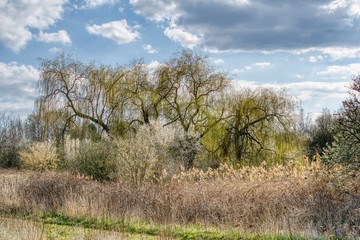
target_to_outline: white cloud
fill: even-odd
[[[256,89],[260,87],[271,88],[280,90],[281,89],[285,89],[287,93],[299,100],[300,100],[303,105],[305,105],[307,110],[314,111],[321,111],[322,108],[327,108],[333,110],[337,110],[337,107],[339,107],[342,100],[346,99],[348,95],[348,90],[349,82],[345,81],[337,82],[317,82],[307,81],[303,82],[283,83],[271,83],[261,84],[253,81],[241,80],[234,80],[232,83],[235,90],[239,90],[244,88]]]
[[[122,20],[105,23],[101,25],[96,25],[96,24],[89,26],[85,27],[90,34],[99,35],[106,38],[110,39],[114,41],[118,44],[124,44],[129,43],[139,38],[140,34],[132,27],[128,25],[126,20],[122,18]]]
[[[330,56],[333,60],[337,60],[345,58],[356,58],[360,57],[360,48],[358,47],[351,47],[353,48],[345,47],[328,47],[326,48],[322,48],[316,49],[321,52],[323,52],[322,53]]]
[[[343,79],[348,79],[355,75],[359,75],[360,73],[360,64],[358,63],[353,63],[355,64],[341,65],[332,65],[327,67],[326,70],[320,71],[316,74],[321,75],[328,75],[336,77],[340,76]]]
[[[36,95],[35,86],[36,81],[40,78],[40,72],[33,67],[28,65],[23,65],[16,62],[6,63],[0,61],[0,111],[6,111],[17,110],[17,112],[30,113],[31,109],[33,106]]]
[[[240,89],[244,87],[248,87],[254,89],[261,87],[265,87],[277,89],[285,89],[292,95],[298,97],[301,101],[309,100],[314,97],[322,95],[322,96],[333,97],[337,97],[346,98],[348,90],[349,82],[344,81],[338,82],[314,82],[310,81],[287,83],[267,83],[263,84],[252,81],[240,80],[234,80],[232,83],[235,89]]]
[[[256,62],[258,63],[254,63],[253,65],[260,68],[265,68],[270,66],[272,64],[269,62]]]
[[[149,45],[144,45],[142,46],[144,50],[151,54],[157,53],[158,51],[152,47],[152,46],[148,44]]]
[[[169,27],[165,29],[164,34],[170,39],[175,42],[177,42],[181,44],[181,46],[191,49],[200,44],[201,40],[201,38],[186,31],[180,28],[176,27]]]
[[[68,34],[65,30],[60,30],[60,31],[53,33],[45,33],[41,31],[38,36],[37,39],[39,41],[48,43],[52,43],[68,44],[68,45],[72,43]]]
[[[117,2],[117,0],[85,0],[84,4],[79,7],[82,8],[94,8],[104,5],[111,5]]]
[[[64,10],[64,6],[67,0],[54,0],[50,1],[44,0],[38,0],[36,1],[3,1],[0,5],[0,42],[5,46],[15,52],[19,52],[32,38],[32,34],[29,29],[30,28],[38,29],[42,30],[55,23],[61,19]]]
[[[329,14],[333,14],[337,11],[341,10],[345,10],[347,14],[351,17],[359,17],[360,15],[360,2],[357,0],[334,0],[329,3],[330,4],[322,5],[320,8],[324,10]]]

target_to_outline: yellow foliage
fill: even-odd
[[[48,142],[34,142],[24,149],[19,152],[20,158],[23,163],[24,167],[29,169],[36,170],[47,171],[56,169],[59,161],[59,157],[57,153],[56,148],[52,143]]]

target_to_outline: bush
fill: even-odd
[[[175,162],[173,156],[171,153],[171,147],[175,140],[176,130],[168,126],[164,128],[160,121],[141,126],[135,136],[124,139],[119,139],[116,141],[117,151],[117,166],[119,177],[132,182],[138,184],[144,181],[151,181],[158,180],[161,175],[162,177],[164,172],[171,175],[179,169],[181,162]]]
[[[17,168],[19,167],[21,162],[20,160],[18,151],[19,151],[18,147],[14,146],[11,146],[0,150],[0,167],[5,168]]]
[[[115,179],[117,170],[115,163],[115,157],[113,149],[114,145],[111,141],[93,142],[89,140],[68,140],[66,144],[65,151],[65,160],[64,167],[69,170],[73,172],[81,174],[89,177],[95,180],[102,181]]]
[[[24,167],[29,169],[42,171],[53,170],[57,168],[59,162],[59,158],[56,147],[50,142],[34,142],[24,149],[19,152],[20,158]]]

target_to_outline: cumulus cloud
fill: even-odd
[[[27,65],[23,65],[16,62],[6,63],[0,61],[0,111],[12,111],[16,110],[17,112],[26,114],[31,112],[36,94],[35,89],[35,83],[39,78],[40,74],[38,70],[31,66]]]
[[[292,1],[290,5],[288,0],[278,0],[274,1],[262,0],[226,0],[222,1],[186,0],[179,1],[171,0],[131,0],[130,3],[136,13],[150,20],[170,24],[165,29],[165,34],[170,37],[181,35],[185,36],[184,32],[189,36],[202,36],[201,46],[210,51],[274,51],[281,50],[286,51],[316,48],[354,48],[358,46],[358,37],[360,33],[360,18],[358,18],[358,8],[360,4],[358,0],[329,0],[309,1],[305,4],[301,1]],[[340,1],[340,6],[330,7]],[[198,39],[194,37],[196,44],[201,44]],[[177,41],[183,43],[178,36]],[[175,25],[176,29],[171,28]]]
[[[67,0],[54,0],[50,1],[42,0],[36,1],[1,1],[0,6],[0,41],[5,47],[9,48],[15,52],[19,52],[33,37],[30,28],[42,30],[55,23],[61,19],[64,10],[64,6]]]
[[[201,41],[201,38],[182,29],[177,27],[170,27],[165,29],[164,34],[170,39],[175,42],[176,42],[180,43],[182,47],[189,48],[191,49],[198,45]]]
[[[98,35],[112,40],[118,44],[124,44],[129,43],[139,38],[140,34],[134,28],[134,27],[129,26],[126,20],[122,18],[122,20],[109,22],[101,25],[92,24],[94,25],[89,25],[86,27],[87,31],[91,34]]]
[[[58,43],[67,45],[71,44],[71,40],[66,30],[60,30],[60,31],[53,33],[40,32],[37,38],[38,41],[49,43]]]
[[[152,46],[148,44],[149,45],[144,45],[142,46],[145,51],[151,54],[157,53],[158,51],[152,47]]]

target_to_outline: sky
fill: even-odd
[[[348,98],[348,87],[352,79],[360,73],[360,0],[117,0],[0,0],[0,112],[8,111],[24,116],[32,112],[34,101],[38,95],[35,88],[39,75],[40,58],[54,58],[58,52],[63,52],[83,62],[93,61],[114,66],[126,64],[135,59],[142,59],[151,64],[165,61],[171,57],[173,53],[185,49],[191,49],[196,53],[209,57],[209,61],[220,71],[228,72],[236,87],[272,87],[278,89],[283,89],[301,103],[306,112],[316,115],[326,108],[332,111],[339,109],[342,100]]]

